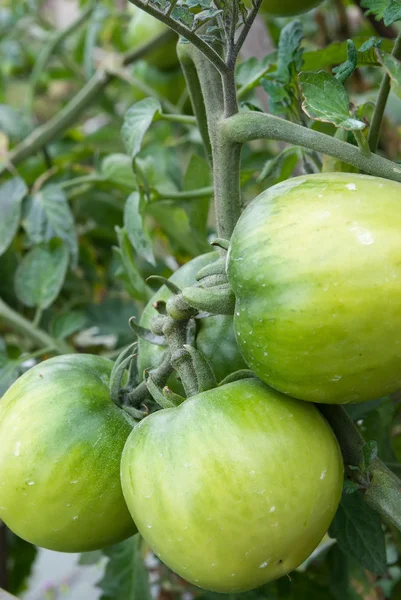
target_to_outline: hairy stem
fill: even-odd
[[[388,469],[380,459],[376,459],[368,469],[369,481],[363,499],[375,510],[388,520],[401,531],[401,483],[397,476]],[[365,442],[357,427],[350,418],[343,407],[338,405],[319,405],[320,410],[326,418],[338,440],[346,467],[353,466],[359,466],[364,463],[363,450]],[[349,470],[348,473],[356,482],[360,483],[360,474],[358,470]]]
[[[36,129],[29,135],[9,153],[4,162],[0,166],[0,174],[6,170],[10,164],[15,166],[44,148],[47,145],[57,138],[73,124],[90,105],[98,100],[102,91],[116,76],[101,67],[73,99],[56,115],[46,123]],[[171,31],[167,31],[136,50],[128,53],[121,58],[122,65],[126,65],[140,59],[154,49],[162,45],[174,35]]]
[[[0,320],[32,341],[41,347],[45,346],[53,349],[61,354],[74,352],[74,349],[64,341],[55,339],[44,331],[33,325],[30,321],[26,319],[7,305],[4,301],[0,299]]]
[[[354,166],[371,175],[401,182],[401,165],[383,158],[375,154],[365,155],[355,146],[332,137],[268,114],[256,113],[242,113],[225,120],[221,125],[223,135],[232,141],[241,144],[249,141],[266,138],[272,140],[281,141],[313,150],[336,158]]]
[[[175,20],[167,12],[167,14],[153,7],[150,3],[146,3],[142,0],[128,0],[133,4],[167,25],[174,31],[187,40],[195,47],[217,68],[220,73],[224,73],[228,72],[228,68],[224,61],[214,49],[197,35],[196,32],[191,30],[180,22]]]
[[[371,151],[376,152],[377,150],[382,122],[387,102],[391,87],[391,80],[389,74],[386,72],[383,76],[376,103],[372,119],[368,140]],[[395,42],[392,54],[397,59],[401,58],[401,34],[399,34]]]

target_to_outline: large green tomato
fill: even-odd
[[[39,364],[27,372],[12,385],[0,401],[0,517],[12,531],[21,537],[37,545],[57,551],[76,552],[95,550],[120,541],[134,534],[136,530],[128,511],[123,497],[119,475],[121,453],[132,426],[128,416],[113,403],[109,395],[108,386],[113,363],[106,359],[90,355],[78,354],[54,358]]]
[[[274,16],[281,17],[288,17],[298,15],[306,12],[318,6],[324,0],[264,0],[261,8],[261,12]],[[250,0],[245,0],[245,5],[250,9],[252,4]]]
[[[270,188],[253,201],[242,215],[233,233],[228,260],[228,276],[236,296],[235,328],[238,342],[245,360],[258,377],[273,387],[294,397],[310,401],[326,403],[342,403],[368,401],[393,392],[401,386],[401,185],[384,179],[345,173],[332,173],[299,177]]]
[[[133,16],[129,22],[126,37],[126,42],[130,49],[133,50],[146,44],[161,34],[169,30],[169,28],[157,19],[135,6],[130,4],[129,9]],[[177,39],[173,38],[167,43],[153,51],[146,56],[146,61],[150,64],[156,66],[161,69],[169,69],[177,67],[179,63],[176,50]]]
[[[236,343],[233,325],[233,318],[229,316],[215,316],[200,320],[199,329],[196,340],[196,346],[211,363],[218,382],[234,371],[247,368]],[[218,258],[218,253],[212,252],[195,258],[176,271],[171,277],[171,281],[180,287],[187,287],[196,283],[196,275],[200,269],[213,262]],[[145,369],[153,368],[159,365],[166,348],[152,344],[142,339],[139,341],[138,362],[138,368],[141,375]],[[141,326],[148,328],[153,317],[158,314],[154,306],[157,301],[167,301],[172,294],[166,286],[162,286],[156,293],[145,308],[140,321]],[[173,373],[168,382],[169,387],[174,391],[182,393],[182,387],[177,379],[177,375]]]
[[[314,406],[282,395],[254,378],[229,384],[192,397],[177,408],[163,410],[149,416],[136,427],[128,439],[122,456],[121,473],[123,491],[128,506],[141,534],[160,559],[186,580],[205,589],[221,592],[245,591],[287,574],[303,562],[317,546],[325,534],[337,509],[342,489],[343,475],[342,459],[337,442],[328,424]]]

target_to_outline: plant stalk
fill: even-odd
[[[389,74],[386,72],[383,76],[378,95],[372,119],[368,140],[371,151],[376,153],[379,141],[381,127],[387,102],[391,87],[391,80]],[[392,54],[397,59],[401,58],[401,34],[399,34],[395,42]]]
[[[221,124],[223,136],[239,144],[258,139],[267,139],[286,142],[296,146],[304,147],[333,157],[352,165],[369,174],[395,181],[401,182],[401,165],[383,158],[375,154],[366,155],[353,145],[322,133],[314,131],[305,127],[265,113],[240,113],[226,120]]]
[[[0,320],[29,339],[40,347],[53,348],[57,353],[62,354],[74,352],[74,349],[68,344],[62,340],[57,340],[41,329],[35,326],[27,319],[15,311],[2,300],[0,298]]]

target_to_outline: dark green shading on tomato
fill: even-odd
[[[321,4],[323,0],[264,0],[261,7],[261,12],[274,16],[281,17],[288,17],[298,15],[306,12],[316,7]],[[249,9],[251,5],[250,0],[246,0],[245,4]]]
[[[141,9],[138,8],[133,5],[129,5],[130,11],[133,15],[128,25],[126,37],[126,42],[131,50],[141,47],[168,30],[167,26]],[[170,69],[176,67],[179,63],[176,50],[177,38],[172,38],[169,42],[149,53],[146,57],[146,61],[150,64],[156,66],[161,69]]]
[[[228,384],[190,398],[177,408],[163,410],[153,414],[140,423],[128,438],[122,457],[121,470],[123,492],[128,506],[141,534],[161,560],[186,580],[205,589],[221,592],[245,591],[287,574],[303,562],[317,546],[326,532],[336,511],[342,490],[343,470],[341,455],[337,442],[328,424],[314,406],[282,395],[254,378]]]
[[[118,542],[134,534],[136,530],[123,499],[119,474],[121,454],[126,440],[132,429],[132,425],[127,416],[110,399],[108,385],[113,362],[103,358],[89,355],[66,355],[48,360],[32,368],[14,383],[0,401],[0,517],[12,531],[27,541],[52,550],[67,552],[80,552],[98,549]]]
[[[233,318],[229,316],[214,316],[200,320],[199,329],[196,340],[196,346],[210,362],[218,381],[222,380],[231,373],[237,370],[247,368],[236,343],[233,325]],[[218,259],[218,253],[212,252],[193,259],[175,272],[170,279],[174,283],[180,287],[187,287],[196,283],[196,275],[202,268]],[[159,365],[161,361],[166,348],[152,344],[140,338],[138,354],[138,367],[140,374],[146,369],[154,368]],[[158,314],[153,305],[158,301],[166,301],[173,295],[166,286],[162,286],[148,303],[141,316],[140,325],[149,328],[152,317]],[[182,393],[183,389],[175,374],[173,374],[168,381],[169,387],[174,391]]]
[[[362,402],[386,395],[401,387],[401,185],[384,179],[345,173],[331,173],[296,178],[270,188],[253,201],[241,216],[233,234],[228,262],[228,276],[236,296],[235,327],[238,342],[245,360],[258,377],[273,387],[294,397],[310,401],[328,403]]]

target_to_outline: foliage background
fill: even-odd
[[[0,396],[20,374],[39,360],[64,351],[92,352],[115,358],[134,338],[126,323],[132,315],[138,316],[157,284],[145,281],[151,273],[167,277],[180,265],[208,249],[215,232],[209,169],[179,69],[162,73],[142,60],[123,65],[119,59],[132,50],[127,36],[128,8],[125,2],[81,2],[77,14],[66,27],[65,17],[55,21],[51,6],[37,0],[3,1],[0,12],[0,162],[35,131],[47,132],[46,126],[62,122],[62,117],[99,78],[104,82],[53,135],[41,147],[23,157],[12,171],[1,170],[0,196]],[[382,39],[380,50],[390,51],[399,25],[389,25],[365,17],[357,2],[330,0],[292,25],[289,20],[259,18],[243,52],[237,73],[238,95],[244,110],[264,110],[355,143],[351,133],[323,120],[311,122],[301,108],[302,99],[296,72],[326,70],[347,61],[347,38],[358,48],[373,36]],[[258,600],[327,598],[337,600],[401,598],[401,535],[390,526],[384,528],[353,493],[344,500],[333,527],[343,526],[336,543],[326,540],[310,560],[294,574],[240,598]],[[159,600],[180,599],[218,600],[222,595],[201,592],[187,585],[159,563],[136,537],[113,548],[81,557],[82,564],[99,563],[107,565],[99,585],[102,600],[146,600],[153,593]],[[294,175],[322,170],[353,170],[346,164],[280,143],[254,142],[243,151],[242,180],[245,202],[267,187]],[[377,441],[380,458],[397,470],[401,455],[400,397],[391,397],[349,409],[367,439]],[[383,70],[374,47],[358,54],[358,65],[346,82],[346,89],[360,119],[369,126],[371,103],[376,97]],[[37,550],[2,527],[0,580],[17,596],[23,593]],[[397,93],[391,93],[379,151],[392,160],[400,160],[401,106]],[[135,171],[120,129],[140,106],[144,107]],[[181,114],[186,117],[179,122],[161,117],[160,106],[164,115]],[[137,104],[149,95],[158,99],[156,103]],[[51,598],[57,591],[49,589],[42,596]]]

